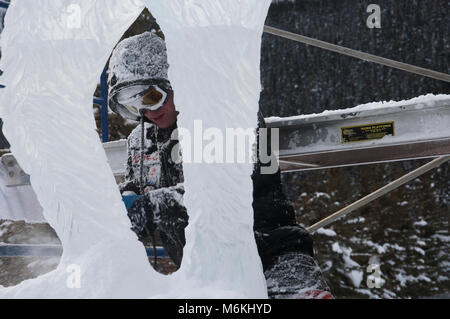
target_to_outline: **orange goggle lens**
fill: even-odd
[[[153,106],[161,102],[164,97],[162,93],[158,90],[155,88],[153,88],[143,96],[142,101],[144,105],[148,105]]]

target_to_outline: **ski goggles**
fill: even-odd
[[[145,110],[155,111],[161,108],[169,99],[171,90],[170,84],[166,81],[160,81],[149,84],[140,84],[125,88],[118,92],[117,98],[117,102],[121,104],[130,112],[138,117],[140,117]]]

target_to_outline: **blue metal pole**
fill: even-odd
[[[101,106],[103,106],[103,99],[102,99],[98,97],[94,97],[94,101],[93,99],[94,104]]]
[[[101,76],[101,80],[100,84],[101,94],[102,103],[101,117],[102,139],[103,143],[108,142],[109,140],[108,119],[108,98],[107,81],[106,68],[105,68]]]
[[[0,244],[0,257],[58,257],[62,255],[63,249],[62,245],[36,245],[4,244]],[[157,252],[157,256],[163,258],[168,257],[167,253],[163,247],[156,247]],[[146,251],[148,257],[154,257],[153,248],[149,247],[145,247]]]
[[[9,6],[9,2],[4,1],[0,1],[0,7],[2,8],[6,8],[6,10]]]

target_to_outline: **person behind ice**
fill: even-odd
[[[165,43],[163,39],[151,32],[145,33],[125,39],[116,46],[111,57],[108,71],[109,105],[112,110],[125,118],[141,122],[127,138],[127,148],[128,158],[126,168],[125,181],[119,185],[132,225],[132,229],[141,241],[151,238],[154,245],[154,233],[158,228],[162,243],[169,256],[179,268],[185,243],[185,228],[188,224],[188,215],[182,201],[184,192],[182,163],[171,156],[173,147],[179,142],[170,138],[177,127],[177,112],[174,103],[174,93],[168,79],[168,66]],[[279,167],[275,174],[261,174],[261,163],[258,158],[252,175],[253,185],[254,232],[267,283],[269,296],[273,298],[332,298],[327,285],[313,257],[313,242],[309,233],[302,227],[296,223],[293,207],[289,204],[282,190]],[[259,128],[265,126],[263,117],[258,113]]]

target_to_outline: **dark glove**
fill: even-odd
[[[280,299],[284,298],[293,299],[332,299],[333,297],[319,267],[315,261],[311,256],[297,252],[291,252],[278,256],[274,263],[264,272],[267,282],[268,293],[270,298]]]
[[[298,226],[286,226],[267,231],[263,230],[255,231],[255,238],[257,243],[258,249],[263,265],[265,271],[270,265],[276,261],[277,257],[292,252],[299,253],[313,257],[313,241],[311,236],[302,226],[296,225]]]
[[[169,255],[177,266],[179,267],[181,263],[185,241],[185,228],[188,224],[188,217],[186,209],[182,203],[182,196],[185,190],[181,187],[173,187],[153,191],[146,194],[150,201],[156,205],[154,213],[155,222],[157,223],[163,245]]]
[[[156,205],[150,201],[147,196],[139,196],[133,203],[128,211],[128,217],[130,218],[132,225],[132,229],[137,235],[140,240],[144,239],[148,237],[152,236],[157,227],[154,214],[156,210]]]

